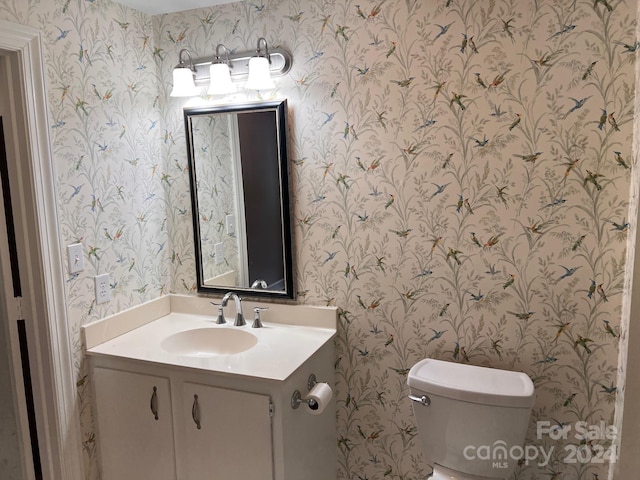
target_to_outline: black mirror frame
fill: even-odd
[[[266,297],[274,299],[294,299],[296,290],[294,275],[292,245],[293,241],[291,217],[288,147],[288,112],[286,99],[275,101],[219,106],[196,107],[184,108],[185,136],[186,140],[189,174],[191,203],[194,237],[196,271],[197,279],[197,292],[204,294],[219,295],[231,291],[243,294],[248,297]],[[266,110],[275,110],[277,126],[279,151],[280,209],[282,224],[283,251],[285,286],[284,290],[267,290],[242,287],[208,286],[204,284],[203,272],[201,238],[198,210],[196,171],[190,122],[191,117],[216,113],[239,113]]]

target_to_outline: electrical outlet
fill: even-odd
[[[101,304],[110,301],[111,297],[110,285],[109,283],[110,277],[109,273],[105,273],[94,277],[95,283],[95,288],[96,304]]]
[[[214,245],[214,250],[215,264],[218,265],[224,262],[224,245],[222,242]]]
[[[81,243],[75,243],[67,246],[68,268],[69,274],[78,273],[84,269],[83,246]]]
[[[235,225],[236,223],[234,214],[227,214],[226,217],[226,233],[229,235],[234,235],[236,226]]]

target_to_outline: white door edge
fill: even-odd
[[[72,351],[68,328],[61,250],[59,240],[53,162],[50,145],[45,88],[45,80],[40,32],[34,28],[0,20],[0,49],[18,52],[22,74],[28,149],[28,161],[23,164],[19,189],[22,193],[23,210],[15,215],[18,242],[24,242],[30,253],[30,260],[21,266],[22,273],[33,295],[23,299],[31,317],[38,320],[30,323],[34,327],[29,335],[32,378],[42,466],[45,479],[79,480],[83,478],[83,468],[78,398],[74,379]],[[32,219],[36,231],[27,231],[26,225],[21,223],[24,218]]]

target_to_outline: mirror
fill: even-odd
[[[200,293],[223,293],[231,290],[253,296],[294,297],[288,175],[287,140],[287,101],[277,101],[252,104],[217,107],[185,108],[184,113],[188,154],[196,260],[197,288]]]

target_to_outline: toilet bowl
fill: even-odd
[[[425,359],[417,363],[410,369],[407,382],[410,388],[410,395],[426,462],[434,467],[433,480],[489,480],[506,479],[516,468],[524,441],[534,400],[534,387],[530,378],[524,373],[501,370],[429,359]]]

